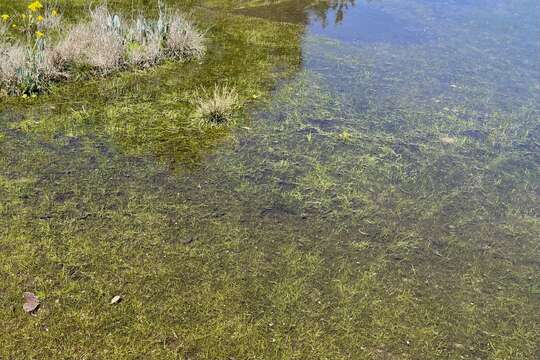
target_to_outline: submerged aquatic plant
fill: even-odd
[[[234,122],[234,113],[240,106],[240,101],[237,91],[233,88],[227,85],[220,86],[216,84],[211,92],[204,89],[200,90],[194,101],[196,118],[202,123],[212,125],[230,124]]]

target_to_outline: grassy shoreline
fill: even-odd
[[[102,76],[128,68],[147,68],[155,66],[167,59],[179,61],[200,60],[205,52],[205,36],[179,13],[170,11],[159,4],[159,13],[157,19],[147,19],[141,12],[131,21],[126,21],[122,15],[111,12],[104,4],[89,9],[88,18],[73,24],[65,23],[58,9],[53,6],[44,7],[41,2],[36,1],[28,5],[27,12],[2,15],[1,22],[3,37],[8,39],[0,44],[0,90],[6,95],[20,95],[27,96],[46,91],[52,83],[80,76],[81,70]]]

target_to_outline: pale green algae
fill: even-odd
[[[65,85],[38,99],[4,104],[0,157],[1,293],[0,321],[6,329],[0,337],[0,357],[184,358],[205,359],[249,358],[284,359],[410,359],[427,358],[534,359],[538,356],[539,312],[538,127],[538,71],[515,60],[529,58],[532,48],[510,41],[522,33],[519,28],[503,33],[484,26],[504,26],[529,5],[525,1],[498,6],[496,14],[455,7],[472,22],[465,28],[453,19],[442,21],[428,4],[385,2],[385,11],[446,31],[436,50],[423,43],[403,47],[384,44],[356,46],[331,39],[307,36],[300,44],[301,27],[227,16],[212,35],[215,47],[204,64],[166,65],[150,72],[120,74],[115,77]],[[188,127],[189,97],[194,84],[208,86],[225,81],[237,85],[248,103],[238,128],[203,134]],[[36,318],[21,311],[21,292],[34,290],[44,303]],[[289,76],[269,98],[264,95],[269,86]],[[125,300],[118,306],[108,306],[108,300],[119,293]],[[514,54],[492,58],[512,45]],[[452,145],[440,141],[445,135],[456,140]],[[173,137],[162,129],[167,125],[174,128]]]

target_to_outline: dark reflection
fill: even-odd
[[[310,9],[310,13],[326,28],[330,18],[331,20],[333,16],[333,23],[337,25],[343,22],[346,13],[349,8],[354,7],[356,2],[355,0],[330,0],[332,1],[318,3]]]
[[[245,8],[237,10],[237,12],[245,15],[263,18],[281,22],[287,22],[301,24],[308,24],[315,21],[320,23],[325,26],[328,22],[329,14],[332,13],[334,25],[342,22],[348,9],[355,6],[356,0],[335,0],[316,2],[312,0],[293,0],[287,1],[279,2],[263,6]]]
[[[318,2],[310,0],[294,0],[269,5],[238,10],[240,14],[268,19],[275,21],[305,24],[309,33],[348,42],[369,43],[377,42],[399,44],[411,44],[426,41],[430,36],[420,27],[395,17],[384,11],[378,2],[349,0],[333,0]]]
[[[423,42],[428,39],[427,33],[416,24],[407,22],[392,15],[383,10],[378,4],[365,2],[356,4],[354,1],[334,0],[321,7],[317,6],[309,10],[310,22],[310,30],[312,34],[336,39],[347,42],[364,43],[388,43],[405,45]]]
[[[298,24],[308,24],[309,22],[308,10],[313,4],[313,0],[294,0],[290,1],[280,2],[263,6],[251,7],[236,10],[235,12],[240,14],[267,19],[280,22],[286,22]]]

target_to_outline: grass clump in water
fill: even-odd
[[[18,33],[13,34],[10,41],[0,45],[0,86],[4,93],[16,95],[33,93],[43,91],[50,82],[69,77],[81,69],[89,68],[98,75],[106,75],[130,66],[145,68],[153,66],[166,59],[185,60],[203,57],[205,50],[205,36],[180,14],[176,12],[171,12],[160,6],[158,19],[154,20],[147,19],[141,15],[134,21],[125,22],[120,15],[111,13],[104,4],[89,10],[89,20],[80,22],[70,27],[64,24],[60,24],[60,20],[48,21],[57,10],[51,10],[51,14],[45,13],[34,17],[41,19],[35,24],[28,24],[27,28],[35,31],[24,31],[26,35],[26,42],[20,43]],[[57,28],[55,36],[50,36],[40,23],[49,24]],[[9,18],[6,17],[2,32],[7,33]],[[13,32],[17,29],[16,24],[12,23]],[[35,13],[41,9],[29,10]],[[53,38],[60,39],[54,43]]]
[[[200,120],[203,124],[217,125],[234,123],[234,113],[240,106],[240,102],[238,93],[234,88],[227,85],[220,86],[215,85],[213,90],[210,92],[204,89],[200,90],[196,97],[195,104],[195,108],[196,118]]]

